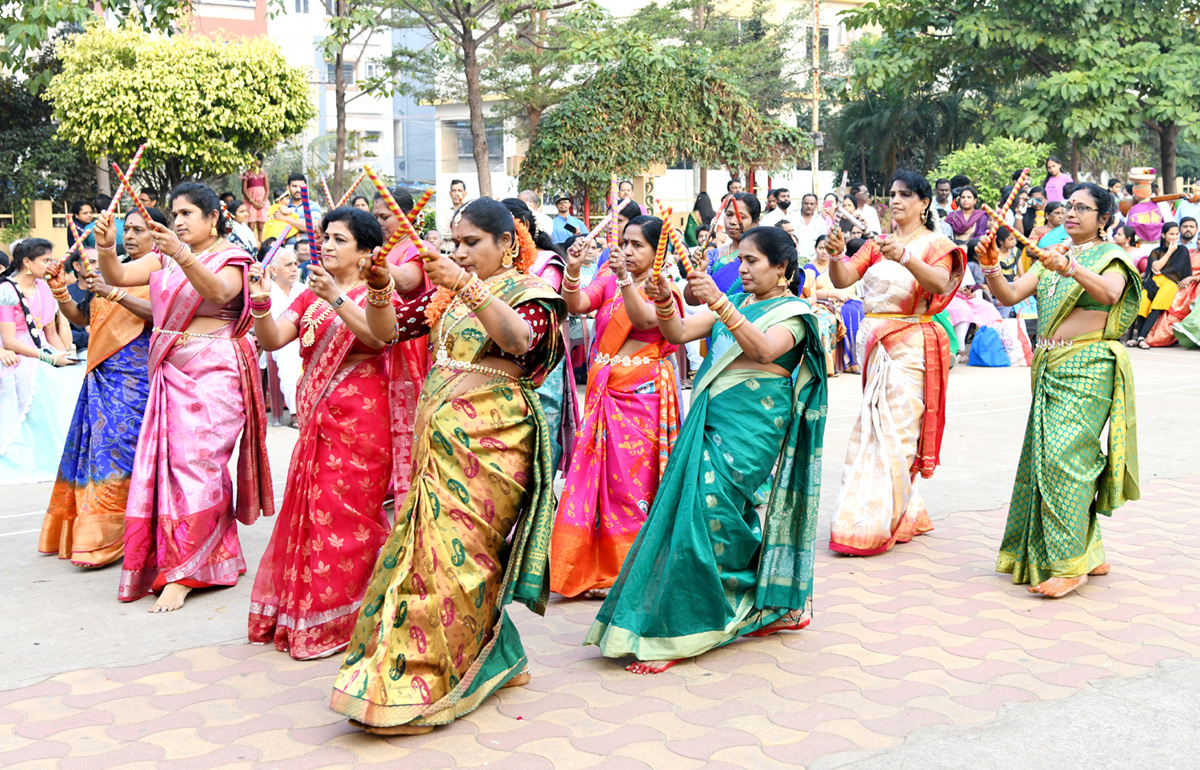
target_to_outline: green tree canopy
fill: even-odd
[[[740,169],[751,167],[772,169],[795,168],[811,147],[808,133],[762,114],[744,91],[740,89],[700,51],[681,47],[664,47],[649,41],[625,48],[619,61],[603,68],[542,117],[540,128],[529,148],[520,173],[522,186],[597,190],[606,188],[611,174],[634,175],[655,164],[686,158],[704,165]]]
[[[268,150],[283,139],[301,133],[315,114],[304,69],[289,67],[275,43],[263,38],[231,42],[193,35],[172,38],[130,27],[111,29],[97,23],[57,47],[63,68],[47,89],[59,126],[58,137],[96,159],[106,156],[129,158],[143,141],[148,146],[137,175],[160,187],[170,187],[183,180],[232,173],[249,165],[255,151]]]
[[[983,81],[995,85],[998,99],[988,130],[1034,140],[1087,145],[1099,140],[1122,142],[1135,140],[1141,125],[1150,126],[1160,138],[1160,171],[1169,190],[1174,185],[1176,142],[1180,130],[1200,123],[1200,47],[1194,43],[1198,5],[1195,0],[1016,0],[1000,4],[961,0],[928,3],[923,0],[877,0],[847,14],[849,27],[877,27],[884,32],[859,63],[857,84],[875,90],[890,84],[909,96],[935,90],[964,91]]]
[[[999,199],[1001,188],[1012,184],[1012,173],[1025,168],[1031,168],[1031,184],[1041,184],[1041,164],[1051,152],[1050,145],[999,137],[982,144],[970,143],[961,149],[944,156],[934,173],[935,178],[940,177],[950,178],[956,174],[963,174],[970,178],[973,186],[978,190],[981,201],[995,207]]]

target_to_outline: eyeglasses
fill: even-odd
[[[1095,212],[1099,210],[1095,207],[1091,207],[1080,204],[1070,203],[1063,204],[1064,211],[1068,213],[1074,212],[1076,213],[1083,214],[1087,212]]]

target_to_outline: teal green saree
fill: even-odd
[[[826,372],[815,320],[808,302],[791,296],[746,305],[749,295],[739,294],[730,297],[750,322],[763,331],[781,323],[787,326],[797,343],[775,363],[792,372],[791,378],[756,370],[729,368],[742,351],[727,328],[719,322],[714,326],[712,347],[694,382],[691,409],[673,451],[650,512],[586,640],[611,658],[631,654],[644,661],[693,657],[774,622],[791,611],[804,608],[811,598],[815,536],[826,403]],[[754,506],[754,492],[774,472],[764,527]]]

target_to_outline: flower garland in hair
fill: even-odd
[[[519,254],[514,263],[518,270],[527,274],[537,259],[537,249],[529,230],[522,221],[514,218],[516,230],[515,236],[519,245]],[[430,298],[425,309],[425,315],[430,328],[434,327],[440,319],[457,294],[448,287],[439,287]]]

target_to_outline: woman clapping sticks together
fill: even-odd
[[[1104,575],[1109,571],[1096,514],[1109,515],[1125,501],[1139,499],[1135,407],[1132,374],[1127,354],[1117,340],[1138,314],[1140,288],[1136,268],[1122,247],[1103,241],[1101,234],[1114,212],[1113,198],[1099,185],[1082,183],[1064,207],[1069,245],[1047,250],[1033,249],[1039,263],[1011,284],[1002,276],[992,231],[976,247],[990,290],[1002,304],[1013,305],[1036,293],[1038,308],[1038,341],[1032,366],[1033,400],[996,570],[1012,574],[1013,583],[1029,583],[1029,591],[1051,598],[1063,597],[1086,583],[1090,575]],[[1107,455],[1100,442],[1106,422],[1108,426]]]
[[[694,294],[712,308],[681,319],[672,285],[664,275],[650,290],[662,334],[675,345],[711,336],[714,342],[694,381],[691,408],[649,514],[587,639],[609,657],[636,656],[630,672],[653,674],[742,636],[803,628],[809,620],[800,616],[811,596],[820,458],[826,407],[825,364],[811,307],[795,295],[801,274],[792,238],[776,227],[749,229],[741,240],[739,277],[744,291],[727,298],[708,274],[697,271],[687,277]],[[764,528],[754,505],[755,492],[775,470]]]

